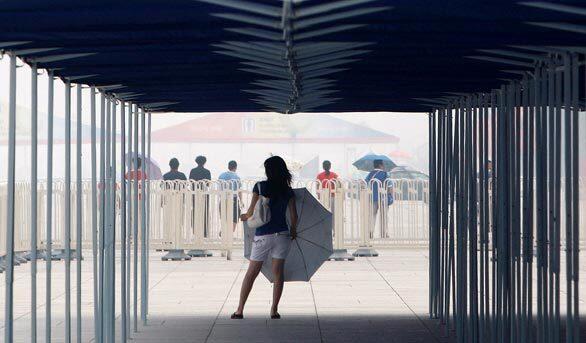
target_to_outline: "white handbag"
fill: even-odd
[[[259,183],[259,198],[255,206],[253,214],[247,221],[247,224],[250,229],[255,229],[261,226],[266,224],[270,221],[271,217],[270,209],[269,204],[270,199],[266,197],[261,194],[260,185]]]

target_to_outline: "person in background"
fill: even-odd
[[[184,173],[178,171],[179,166],[179,162],[177,158],[172,158],[169,163],[169,165],[171,170],[163,175],[163,179],[166,181],[179,180],[186,180],[186,177]]]
[[[336,185],[334,180],[338,179],[338,175],[335,172],[331,171],[331,162],[328,160],[324,160],[322,164],[324,171],[318,174],[317,179],[320,183],[321,189],[326,189],[326,188],[330,190],[329,195],[329,199],[322,199],[328,201],[329,201],[329,209],[332,214],[336,213],[335,212],[335,203],[334,199],[335,189]],[[332,227],[335,227],[334,221],[335,219],[335,214],[332,219]]]
[[[211,174],[209,170],[204,167],[207,160],[205,156],[200,155],[196,157],[195,161],[198,166],[190,171],[189,179],[197,181],[206,180],[211,180]],[[208,238],[208,226],[210,214],[209,208],[210,196],[206,194],[205,197],[204,210],[203,227],[204,233],[204,237]],[[195,207],[194,209],[194,218],[195,216]],[[194,199],[194,205],[195,203],[195,197]]]
[[[211,180],[211,174],[209,170],[204,167],[206,162],[207,162],[207,158],[201,155],[196,157],[195,161],[197,165],[197,167],[193,168],[190,173],[189,178],[189,179],[197,181],[204,180]]]
[[[133,157],[132,161],[133,166],[135,166],[135,169],[131,170],[125,174],[125,179],[128,180],[145,180],[148,178],[146,172],[144,174],[141,168],[142,166],[142,159],[140,158],[136,158],[136,161]]]
[[[322,164],[324,171],[318,174],[317,178],[321,183],[322,188],[331,188],[329,189],[335,188],[329,180],[334,180],[338,178],[338,175],[334,172],[331,171],[331,162],[328,160],[324,160]]]
[[[386,218],[387,208],[383,203],[379,201],[379,183],[384,187],[385,186],[385,182],[389,176],[387,172],[384,169],[384,164],[381,159],[377,159],[373,161],[373,170],[371,170],[365,179],[366,183],[372,188],[373,214],[372,230],[370,234],[372,238],[376,224],[377,215],[378,215],[379,208],[382,208],[383,217],[381,221],[381,232],[383,229],[383,223]],[[376,182],[371,182],[372,180],[378,181],[380,182]]]
[[[236,193],[233,196],[233,231],[235,230],[240,214],[240,205],[242,202],[241,193],[239,192],[241,185],[240,178],[236,172],[237,168],[237,161],[231,160],[228,164],[228,171],[224,172],[219,176],[219,180],[227,182],[230,189]]]

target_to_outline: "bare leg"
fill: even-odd
[[[273,302],[271,310],[271,315],[278,313],[278,305],[283,291],[284,281],[284,265],[285,259],[273,259],[272,266],[272,271],[274,276],[273,293]]]
[[[238,315],[242,315],[245,304],[250,293],[255,280],[259,273],[262,267],[263,261],[250,261],[248,269],[242,283],[239,304],[237,311],[235,313]]]

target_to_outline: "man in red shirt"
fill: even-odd
[[[324,170],[323,172],[322,172],[317,175],[317,179],[321,182],[321,187],[324,188],[335,189],[335,182],[329,182],[330,180],[334,180],[338,178],[337,174],[331,171],[331,163],[329,160],[325,160],[322,165]]]
[[[318,193],[319,196],[323,194],[324,198],[322,202],[330,203],[328,208],[333,215],[335,211],[335,204],[334,199],[336,183],[338,176],[337,174],[331,171],[331,163],[329,160],[325,160],[322,164],[324,171],[317,175],[317,180],[320,181],[320,190],[329,189],[329,200],[327,195],[328,193],[327,191],[323,191],[326,193]],[[334,218],[332,218],[332,226],[334,226]]]

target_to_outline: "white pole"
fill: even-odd
[[[92,243],[93,265],[93,277],[94,316],[94,330],[95,340],[99,343],[98,339],[100,336],[99,327],[100,323],[99,318],[99,313],[98,278],[98,264],[97,229],[97,184],[96,157],[97,153],[96,146],[96,114],[95,91],[95,87],[91,87],[90,92],[91,129],[91,201],[92,211],[91,215],[92,225]]]
[[[50,343],[51,335],[51,308],[52,268],[52,223],[53,217],[52,215],[53,187],[53,108],[54,84],[52,71],[48,71],[48,107],[47,111],[48,115],[47,134],[47,192],[46,207],[46,250],[45,254],[46,262],[46,293],[45,316],[45,341]]]
[[[8,150],[8,179],[7,184],[8,188],[7,199],[7,208],[6,249],[6,255],[5,259],[6,263],[5,290],[5,315],[4,313],[5,342],[13,342],[13,291],[14,269],[14,240],[15,218],[14,212],[15,196],[15,146],[16,116],[16,57],[13,53],[9,53],[10,59],[9,94],[9,127]]]
[[[37,193],[38,173],[37,169],[38,131],[37,118],[38,114],[37,107],[37,75],[37,66],[35,62],[31,66],[31,256],[30,254],[31,262],[31,342],[37,342],[37,231],[38,227],[37,216]]]
[[[82,85],[77,83],[77,112],[76,135],[77,156],[76,195],[76,255],[77,273],[76,277],[77,309],[77,342],[81,343],[82,339],[82,314],[81,310],[82,294],[81,284],[82,278],[81,276],[82,266],[81,262],[82,258],[82,191],[83,193],[82,184]]]
[[[64,213],[65,231],[64,235],[65,245],[65,331],[65,343],[71,343],[71,254],[71,204],[71,85],[68,79],[65,83],[65,167],[65,209]]]

